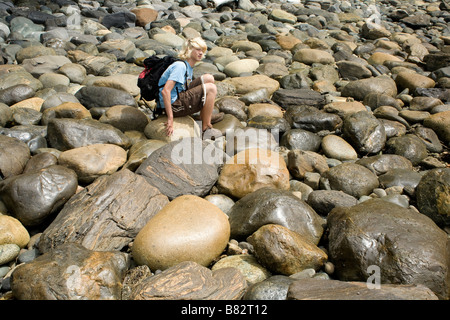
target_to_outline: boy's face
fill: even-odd
[[[197,61],[198,61],[202,60],[204,53],[202,49],[200,48],[193,48],[191,54],[191,58]]]

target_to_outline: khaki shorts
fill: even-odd
[[[202,100],[205,94],[202,84],[201,77],[200,77],[193,80],[189,85],[187,90],[179,93],[178,98],[172,105],[173,117],[180,117],[190,115],[200,111],[203,107],[204,103]]]

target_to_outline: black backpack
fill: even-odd
[[[137,84],[140,89],[141,97],[142,98],[148,101],[154,100],[158,101],[159,97],[159,89],[158,82],[161,76],[168,67],[173,63],[177,61],[183,61],[179,59],[171,56],[165,56],[161,58],[156,56],[150,56],[143,61],[145,69],[139,75]]]

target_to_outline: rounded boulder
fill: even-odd
[[[216,206],[208,201],[197,196],[191,195],[184,195],[174,199],[157,213],[141,230],[136,237],[132,249],[133,259],[140,265],[147,265],[152,270],[164,270],[184,261],[193,261],[207,267],[211,262],[221,254],[226,247],[230,237],[230,227],[227,215]]]

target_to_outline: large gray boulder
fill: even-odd
[[[407,284],[422,285],[428,287],[440,298],[449,299],[449,274],[447,245],[448,239],[447,234],[441,229],[428,217],[417,212],[380,199],[372,199],[349,208],[336,208],[331,211],[327,220],[329,228],[329,260],[335,264],[335,275],[339,280],[352,281],[366,281],[378,267],[380,284]]]

